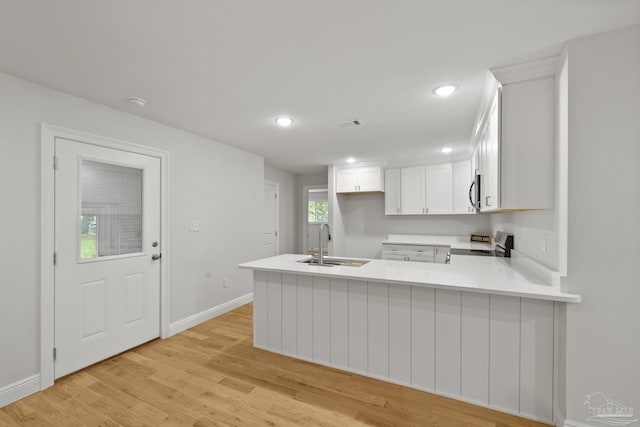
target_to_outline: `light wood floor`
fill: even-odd
[[[0,409],[0,426],[252,426],[259,425],[282,426],[402,426],[529,427],[545,425],[434,395],[266,352],[252,347],[252,305],[248,304],[168,339],[151,342],[59,380],[51,388]]]

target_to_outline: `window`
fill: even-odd
[[[138,253],[142,252],[142,212],[143,170],[129,167],[82,159],[80,174],[81,190],[79,256],[81,260],[89,260],[102,257]]]
[[[309,201],[308,206],[308,223],[323,223],[328,222],[328,201]]]

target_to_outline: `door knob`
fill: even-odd
[[[157,260],[161,259],[162,255],[160,254],[153,254],[151,258],[155,261],[156,260]]]

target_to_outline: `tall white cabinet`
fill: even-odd
[[[556,58],[546,58],[529,63],[492,70],[495,77],[490,97],[486,101],[483,114],[479,116],[476,155],[478,159],[477,168],[481,176],[481,212],[553,209],[555,162],[554,154],[555,140],[555,80]]]

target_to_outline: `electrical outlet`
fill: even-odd
[[[545,234],[543,234],[541,240],[541,248],[542,252],[547,252],[548,246],[547,235]]]
[[[224,288],[228,288],[229,287],[231,283],[231,279],[227,277],[223,279],[223,286]]]
[[[466,232],[466,233],[471,231],[471,227],[470,224],[464,224],[464,232]]]
[[[190,232],[198,232],[199,230],[199,221],[195,220],[191,220],[190,223],[190,229],[189,227]]]

